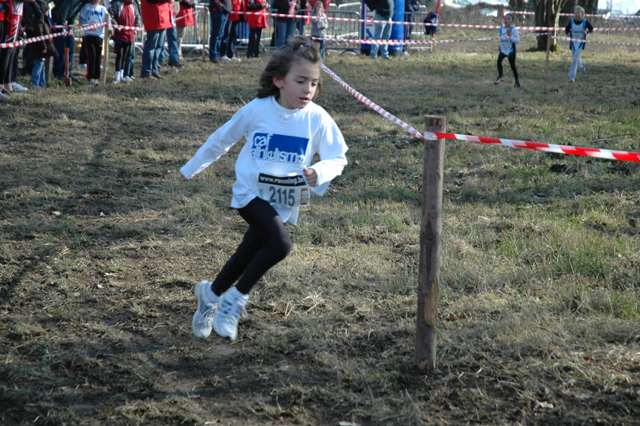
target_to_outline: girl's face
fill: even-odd
[[[508,14],[504,16],[504,25],[507,26],[511,26],[512,22],[512,16],[509,14]]]
[[[320,69],[319,64],[315,64],[303,59],[299,59],[294,61],[288,73],[283,77],[273,77],[273,84],[279,89],[280,93],[278,101],[282,106],[288,109],[295,109],[302,108],[312,101],[316,93],[320,77]]]
[[[576,10],[575,12],[575,16],[576,20],[581,21],[584,17],[585,14],[583,10]]]

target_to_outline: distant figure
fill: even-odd
[[[250,13],[247,18],[247,21],[249,29],[249,40],[247,50],[247,57],[249,58],[253,57],[257,58],[259,54],[262,30],[267,26],[267,19],[265,10],[268,6],[265,0],[246,0],[246,8]]]
[[[511,14],[504,14],[504,24],[499,27],[499,36],[500,40],[499,45],[499,54],[497,63],[498,76],[494,84],[500,84],[503,80],[503,70],[502,63],[505,57],[508,58],[509,63],[513,73],[515,81],[515,87],[517,88],[521,87],[520,84],[516,64],[516,46],[519,41],[519,33],[517,27],[513,26],[512,22],[513,18]]]
[[[82,38],[82,48],[87,65],[86,74],[86,78],[91,85],[95,86],[99,84],[101,68],[102,47],[104,38],[104,26],[99,24],[107,23],[108,13],[106,8],[99,4],[99,0],[93,0],[85,4],[80,11],[79,17],[79,21],[82,26],[95,24],[99,26],[91,29],[86,29]]]
[[[593,32],[593,27],[585,17],[585,10],[580,6],[576,6],[574,10],[574,16],[567,25],[565,29],[566,35],[572,39],[569,43],[570,50],[572,51],[572,62],[569,69],[568,77],[570,82],[575,82],[578,67],[582,72],[586,72],[586,67],[581,57],[581,56],[586,44],[587,33]]]
[[[131,82],[130,76],[125,76],[125,69],[128,63],[136,36],[136,30],[132,29],[123,29],[115,28],[113,34],[112,38],[114,42],[114,50],[116,54],[114,78],[113,83],[116,84],[123,82]],[[111,0],[110,5],[110,10],[112,21],[116,24],[127,27],[137,27],[140,23],[132,0]]]
[[[389,51],[387,42],[390,37],[392,24],[391,24],[394,8],[394,0],[376,0],[374,7],[374,20],[375,22],[373,39],[383,42],[385,44],[371,44],[370,57],[376,59],[380,49],[381,56],[385,59],[389,59]]]
[[[323,3],[320,1],[316,1],[315,6],[314,4],[312,15],[314,18],[311,25],[311,35],[315,44],[317,45],[322,59],[325,57],[325,43],[326,31],[328,27],[328,20],[325,11]]]
[[[419,10],[419,4],[417,0],[405,0],[404,19],[405,22],[404,37],[405,40],[412,40],[413,23],[413,19],[414,13]],[[407,52],[407,44],[403,44],[403,52]]]
[[[180,0],[179,4],[180,6],[178,14],[176,20],[177,38],[178,46],[178,51],[180,60],[181,62],[183,57],[182,50],[182,43],[184,35],[185,28],[195,26],[195,19],[196,19],[194,11],[196,6],[195,4],[195,0]]]
[[[438,25],[439,17],[436,11],[430,11],[426,16],[423,21],[424,27],[424,31],[425,35],[430,36],[433,40],[438,29]]]

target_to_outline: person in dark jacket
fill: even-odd
[[[374,19],[376,21],[374,28],[374,34],[373,39],[383,41],[388,41],[391,33],[392,24],[391,24],[394,8],[394,0],[380,0],[376,2],[375,7]],[[378,55],[378,50],[380,50],[381,56],[385,59],[389,59],[388,43],[380,45],[372,43],[370,53],[371,58],[376,59]]]
[[[405,27],[404,30],[404,40],[412,40],[413,20],[414,13],[419,10],[419,5],[417,0],[405,0],[404,7],[405,5],[404,14]],[[407,44],[403,44],[403,52],[406,52],[407,48]]]
[[[272,5],[276,13],[288,15],[288,17],[276,17],[274,20],[274,29],[276,34],[275,39],[275,46],[276,48],[284,46],[289,38],[294,35],[296,27],[295,18],[297,11],[297,0],[274,0]]]
[[[31,72],[32,80],[32,84],[34,88],[42,88],[46,85],[45,58],[58,55],[51,39],[28,44],[25,50],[25,69]],[[25,1],[22,22],[28,38],[42,36],[50,34],[50,24],[48,16],[48,4],[43,0]]]
[[[54,7],[51,12],[51,19],[54,26],[70,26],[74,25],[80,10],[85,2],[82,0],[54,0]],[[64,77],[65,57],[64,52],[65,46],[69,52],[69,68],[74,62],[74,55],[75,45],[73,35],[54,37],[53,42],[58,55],[54,56],[53,67],[53,77],[62,81]],[[63,32],[64,28],[54,28],[51,32]]]
[[[232,9],[231,0],[210,0],[209,4],[210,16],[210,27],[209,50],[209,61],[218,63],[222,60],[229,60],[226,56],[221,55],[222,50],[221,45],[226,38],[225,31],[228,27],[227,22],[229,18],[229,14]]]

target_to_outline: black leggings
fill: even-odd
[[[115,41],[116,50],[116,54],[115,69],[117,71],[123,70],[128,62],[131,53],[132,43],[130,42],[126,42],[119,40]]]
[[[87,62],[87,71],[86,76],[87,80],[100,79],[100,72],[102,49],[103,39],[97,36],[90,35],[88,36],[84,36],[82,40],[82,49],[84,52],[85,58]]]
[[[501,78],[503,75],[503,70],[502,63],[505,57],[508,58],[509,63],[511,68],[516,82],[520,81],[519,80],[518,74],[516,66],[516,51],[514,46],[512,52],[508,55],[503,54],[505,53],[500,52],[498,57],[497,64],[498,74],[498,78]]]
[[[255,198],[245,207],[238,209],[239,214],[248,223],[249,227],[236,251],[226,263],[214,281],[212,288],[215,294],[219,296],[232,286],[237,279],[236,289],[244,294],[248,294],[256,283],[269,269],[287,256],[292,248],[292,243],[282,220],[278,215],[275,209],[267,202],[259,198]]]

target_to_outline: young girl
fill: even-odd
[[[585,73],[586,68],[582,59],[581,56],[586,44],[586,39],[587,33],[591,33],[593,29],[592,25],[585,18],[585,10],[580,6],[576,6],[574,10],[574,16],[566,26],[565,31],[566,35],[572,39],[570,42],[569,46],[572,53],[572,62],[569,69],[568,77],[570,82],[575,82],[575,80],[578,68]]]
[[[104,34],[104,26],[99,26],[96,28],[85,30],[82,40],[82,46],[87,64],[86,77],[93,86],[98,85],[100,76],[101,59]],[[98,4],[100,0],[90,0],[90,2],[85,4],[82,8],[79,15],[79,21],[82,26],[93,24],[104,23],[108,15],[107,9],[103,6]]]
[[[499,35],[500,39],[499,46],[499,54],[497,63],[498,76],[494,84],[499,84],[503,79],[503,70],[502,63],[505,57],[508,58],[509,63],[513,73],[515,81],[515,87],[517,88],[521,87],[516,66],[516,44],[519,43],[519,36],[518,29],[512,25],[512,15],[507,13],[504,17],[504,24],[499,29]]]
[[[325,45],[324,45],[326,34],[326,30],[328,27],[328,20],[324,8],[322,1],[317,0],[313,8],[312,14],[315,18],[312,22],[311,34],[314,40],[317,45],[320,52],[321,57],[324,58],[325,54]]]
[[[193,288],[198,305],[192,320],[193,336],[207,338],[213,328],[218,335],[236,340],[239,317],[247,302],[252,287],[270,268],[285,258],[293,246],[284,223],[296,224],[300,206],[309,195],[309,189],[320,196],[326,191],[331,180],[340,175],[347,162],[345,155],[347,148],[343,137],[335,122],[323,108],[314,103],[313,99],[320,87],[320,56],[315,46],[306,38],[295,36],[283,47],[274,52],[260,78],[260,86],[256,98],[244,106],[226,123],[214,132],[180,171],[188,179],[201,172],[224,154],[242,137],[245,141],[235,165],[236,181],[233,187],[231,205],[249,225],[242,241],[213,282],[203,280]],[[319,155],[320,161],[311,164],[315,154]]]
[[[128,63],[136,36],[136,30],[130,29],[120,29],[116,28],[113,33],[114,47],[116,54],[114,79],[113,83],[127,82],[131,81],[129,77],[125,77],[125,69]],[[132,0],[112,0],[110,6],[110,14],[114,23],[122,26],[131,27],[138,27],[138,21],[134,5]]]
[[[258,57],[260,45],[262,29],[267,26],[267,20],[265,10],[267,7],[266,0],[245,0],[245,9],[251,13],[247,15],[247,21],[249,28],[249,41],[247,51],[247,57]]]

